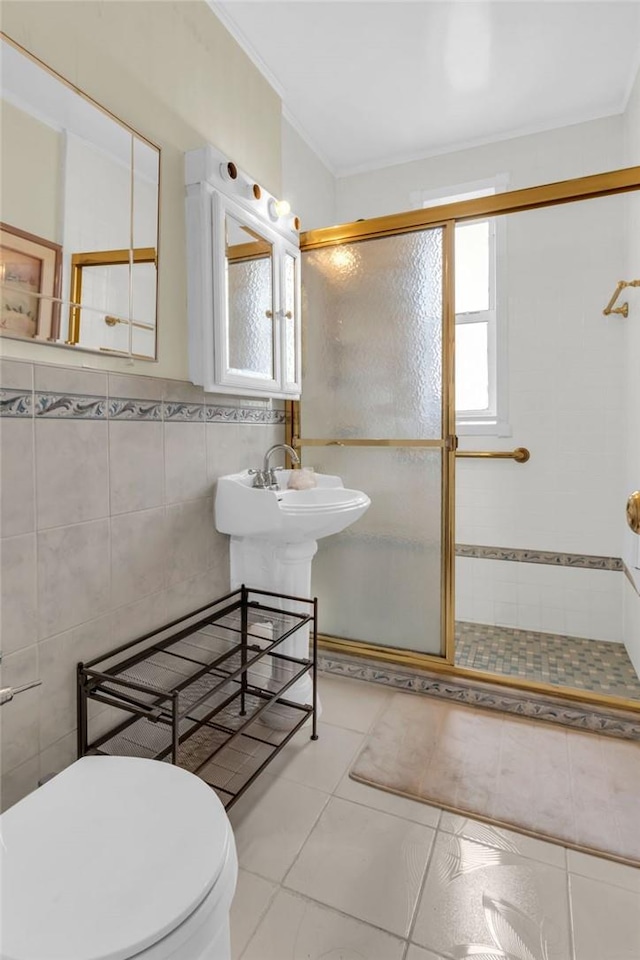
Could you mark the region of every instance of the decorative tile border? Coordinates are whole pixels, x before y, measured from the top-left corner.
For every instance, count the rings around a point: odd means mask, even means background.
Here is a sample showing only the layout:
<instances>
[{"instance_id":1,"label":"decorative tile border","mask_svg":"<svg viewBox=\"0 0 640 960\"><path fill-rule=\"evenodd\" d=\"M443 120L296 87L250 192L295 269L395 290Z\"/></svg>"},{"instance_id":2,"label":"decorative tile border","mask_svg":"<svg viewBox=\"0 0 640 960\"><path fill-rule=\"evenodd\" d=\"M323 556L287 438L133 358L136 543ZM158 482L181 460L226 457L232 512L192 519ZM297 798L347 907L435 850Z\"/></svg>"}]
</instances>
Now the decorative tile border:
<instances>
[{"instance_id":1,"label":"decorative tile border","mask_svg":"<svg viewBox=\"0 0 640 960\"><path fill-rule=\"evenodd\" d=\"M5 417L33 417L33 392L14 389L0 389L0 416Z\"/></svg>"},{"instance_id":2,"label":"decorative tile border","mask_svg":"<svg viewBox=\"0 0 640 960\"><path fill-rule=\"evenodd\" d=\"M145 400L118 398L110 398L108 402L108 419L158 421L162 420L162 402Z\"/></svg>"},{"instance_id":3,"label":"decorative tile border","mask_svg":"<svg viewBox=\"0 0 640 960\"><path fill-rule=\"evenodd\" d=\"M163 401L163 415L165 421L196 422L204 422L205 416L205 405L199 404L176 402L171 402Z\"/></svg>"},{"instance_id":4,"label":"decorative tile border","mask_svg":"<svg viewBox=\"0 0 640 960\"><path fill-rule=\"evenodd\" d=\"M231 407L205 404L205 418L207 422L256 424L268 423L273 424L284 424L286 420L285 410L265 409L239 406Z\"/></svg>"},{"instance_id":5,"label":"decorative tile border","mask_svg":"<svg viewBox=\"0 0 640 960\"><path fill-rule=\"evenodd\" d=\"M101 397L89 395L21 390L0 389L0 417L40 417L72 419L104 419L140 421L195 422L247 424L285 424L285 410L239 406L229 406L169 401L155 401L114 397Z\"/></svg>"},{"instance_id":6,"label":"decorative tile border","mask_svg":"<svg viewBox=\"0 0 640 960\"><path fill-rule=\"evenodd\" d=\"M487 683L447 678L434 674L391 666L380 662L334 654L320 654L318 661L319 669L327 673L376 683L400 690L429 695L450 701L504 712L621 738L640 741L640 718L630 713L583 704L577 705L560 699L552 700L523 691L506 690Z\"/></svg>"},{"instance_id":7,"label":"decorative tile border","mask_svg":"<svg viewBox=\"0 0 640 960\"><path fill-rule=\"evenodd\" d=\"M107 413L107 402L106 397L55 393L46 393L36 392L34 396L35 404L35 416L70 419L106 419Z\"/></svg>"},{"instance_id":8,"label":"decorative tile border","mask_svg":"<svg viewBox=\"0 0 640 960\"><path fill-rule=\"evenodd\" d=\"M494 560L533 563L579 568L615 571L623 571L623 564L620 558L591 555L582 555L549 551L540 551L461 544L456 544L456 556L468 558L489 559Z\"/></svg>"}]
</instances>

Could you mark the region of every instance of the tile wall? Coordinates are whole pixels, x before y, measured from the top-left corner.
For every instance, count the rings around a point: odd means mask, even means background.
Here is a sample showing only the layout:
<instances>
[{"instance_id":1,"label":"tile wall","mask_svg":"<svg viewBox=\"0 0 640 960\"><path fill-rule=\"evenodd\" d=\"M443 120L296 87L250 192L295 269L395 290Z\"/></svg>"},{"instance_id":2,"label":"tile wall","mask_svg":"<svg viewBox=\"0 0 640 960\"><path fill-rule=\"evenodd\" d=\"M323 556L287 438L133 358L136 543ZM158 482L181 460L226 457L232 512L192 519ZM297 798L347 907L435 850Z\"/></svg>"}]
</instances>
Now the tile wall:
<instances>
[{"instance_id":1,"label":"tile wall","mask_svg":"<svg viewBox=\"0 0 640 960\"><path fill-rule=\"evenodd\" d=\"M260 402L214 397L188 383L4 360L1 364L0 477L1 530L0 555L2 685L15 687L38 678L43 685L21 694L2 708L2 805L4 809L35 787L39 779L59 770L75 759L75 664L89 658L200 605L228 590L228 538L215 532L212 513L215 480L220 475L258 464L269 445L284 441L283 411Z\"/></svg>"},{"instance_id":2,"label":"tile wall","mask_svg":"<svg viewBox=\"0 0 640 960\"><path fill-rule=\"evenodd\" d=\"M623 593L623 615L624 641L631 660L637 673L640 675L640 592L632 581L630 577L625 576L622 589Z\"/></svg>"},{"instance_id":3,"label":"tile wall","mask_svg":"<svg viewBox=\"0 0 640 960\"><path fill-rule=\"evenodd\" d=\"M623 642L623 590L626 579L621 571L579 568L548 563L517 562L458 556L456 560L456 619L466 621L601 640Z\"/></svg>"}]
</instances>

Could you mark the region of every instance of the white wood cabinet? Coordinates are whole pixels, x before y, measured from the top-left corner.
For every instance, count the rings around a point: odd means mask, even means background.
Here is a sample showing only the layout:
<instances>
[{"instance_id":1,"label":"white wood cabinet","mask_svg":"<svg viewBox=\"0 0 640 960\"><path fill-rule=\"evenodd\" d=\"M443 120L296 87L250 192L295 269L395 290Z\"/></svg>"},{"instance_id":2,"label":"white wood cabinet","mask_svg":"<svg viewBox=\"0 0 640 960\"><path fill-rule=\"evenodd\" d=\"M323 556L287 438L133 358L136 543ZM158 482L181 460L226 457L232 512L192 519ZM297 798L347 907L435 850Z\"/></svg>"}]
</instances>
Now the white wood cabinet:
<instances>
[{"instance_id":1,"label":"white wood cabinet","mask_svg":"<svg viewBox=\"0 0 640 960\"><path fill-rule=\"evenodd\" d=\"M297 219L291 213L283 213L276 199L256 184L213 148L209 146L186 154L186 201L190 380L211 392L294 399L300 397L300 256Z\"/></svg>"}]
</instances>

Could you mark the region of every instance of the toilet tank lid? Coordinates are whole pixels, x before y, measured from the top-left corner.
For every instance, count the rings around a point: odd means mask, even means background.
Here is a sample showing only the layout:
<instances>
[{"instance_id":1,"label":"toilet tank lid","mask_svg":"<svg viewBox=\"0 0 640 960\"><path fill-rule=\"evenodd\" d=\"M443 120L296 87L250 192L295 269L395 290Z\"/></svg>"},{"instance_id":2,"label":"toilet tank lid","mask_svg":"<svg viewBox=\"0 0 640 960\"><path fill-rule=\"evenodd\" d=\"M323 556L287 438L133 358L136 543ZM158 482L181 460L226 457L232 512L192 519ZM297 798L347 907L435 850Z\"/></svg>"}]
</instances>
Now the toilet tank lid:
<instances>
[{"instance_id":1,"label":"toilet tank lid","mask_svg":"<svg viewBox=\"0 0 640 960\"><path fill-rule=\"evenodd\" d=\"M105 756L82 758L0 817L2 869L0 957L7 960L125 960L165 937L196 909L211 889L234 851L233 834L223 806L213 790L198 778L176 766L152 760Z\"/></svg>"}]
</instances>

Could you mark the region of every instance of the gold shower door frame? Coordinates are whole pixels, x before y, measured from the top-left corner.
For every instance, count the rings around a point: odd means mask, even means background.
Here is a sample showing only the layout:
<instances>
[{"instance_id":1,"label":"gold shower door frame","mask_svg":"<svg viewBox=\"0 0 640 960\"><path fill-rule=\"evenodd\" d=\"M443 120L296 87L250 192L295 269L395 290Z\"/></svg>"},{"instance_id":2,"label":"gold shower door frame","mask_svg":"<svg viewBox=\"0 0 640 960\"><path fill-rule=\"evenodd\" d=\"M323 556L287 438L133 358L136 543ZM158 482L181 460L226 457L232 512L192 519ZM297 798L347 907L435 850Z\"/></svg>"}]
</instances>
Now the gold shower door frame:
<instances>
[{"instance_id":1,"label":"gold shower door frame","mask_svg":"<svg viewBox=\"0 0 640 960\"><path fill-rule=\"evenodd\" d=\"M441 629L440 642L440 654L422 654L414 650L395 647L390 648L375 644L325 635L321 635L321 644L327 648L407 665L423 665L436 661L453 666L455 617L453 592L455 555L454 531L455 449L457 444L455 433L454 353L455 317L452 312L454 284L454 222L440 219L425 227L419 226L401 233L441 228L442 232L442 384L442 415L440 431L441 435L439 439L397 438L391 439L361 438L356 439L330 438L317 439L300 437L300 401L292 403L291 420L291 445L297 449L337 446L346 447L426 448L441 451L441 494L442 512L440 522L440 585L441 591L440 614ZM309 244L303 234L301 245L303 252L319 244ZM346 235L341 242L364 238L352 238ZM374 239L380 239L388 234L381 234Z\"/></svg>"},{"instance_id":2,"label":"gold shower door frame","mask_svg":"<svg viewBox=\"0 0 640 960\"><path fill-rule=\"evenodd\" d=\"M455 382L454 231L457 223L640 190L640 165L584 177L526 188L485 197L309 231L301 235L302 251L380 238L437 227L443 228L443 306L442 403L443 419L441 440L322 439L306 438L300 435L300 401L287 401L287 441L296 449L324 446L363 446L428 447L442 449L442 505L441 654L437 655L326 636L320 636L321 645L328 650L445 673L455 677L489 681L495 684L577 701L617 707L640 713L640 702L629 699L455 666L455 463L457 443L455 432Z\"/></svg>"}]
</instances>

